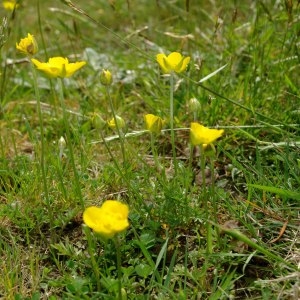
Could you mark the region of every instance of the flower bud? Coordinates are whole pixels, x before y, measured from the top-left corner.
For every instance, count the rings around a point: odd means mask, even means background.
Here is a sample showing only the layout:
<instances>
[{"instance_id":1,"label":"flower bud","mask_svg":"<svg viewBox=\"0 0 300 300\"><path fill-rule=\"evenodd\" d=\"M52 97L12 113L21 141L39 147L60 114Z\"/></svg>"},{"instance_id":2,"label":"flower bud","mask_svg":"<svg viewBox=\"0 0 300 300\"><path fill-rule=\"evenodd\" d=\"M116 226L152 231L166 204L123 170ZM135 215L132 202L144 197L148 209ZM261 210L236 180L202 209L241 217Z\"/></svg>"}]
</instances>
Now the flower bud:
<instances>
[{"instance_id":1,"label":"flower bud","mask_svg":"<svg viewBox=\"0 0 300 300\"><path fill-rule=\"evenodd\" d=\"M66 143L66 142L63 136L61 136L58 142L59 148L59 149L63 151L65 149Z\"/></svg>"},{"instance_id":2,"label":"flower bud","mask_svg":"<svg viewBox=\"0 0 300 300\"><path fill-rule=\"evenodd\" d=\"M109 121L108 122L108 126L113 129L117 128L116 127L116 122L118 127L118 129L121 129L125 127L125 123L124 119L117 115L116 116L116 120L117 121L115 122L115 118L113 118Z\"/></svg>"},{"instance_id":3,"label":"flower bud","mask_svg":"<svg viewBox=\"0 0 300 300\"><path fill-rule=\"evenodd\" d=\"M106 85L104 86L108 86L112 84L112 75L110 71L108 70L103 69L100 75L100 80L101 84Z\"/></svg>"},{"instance_id":4,"label":"flower bud","mask_svg":"<svg viewBox=\"0 0 300 300\"><path fill-rule=\"evenodd\" d=\"M163 121L161 118L152 114L148 114L144 116L145 123L146 125L146 129L153 133L160 133L161 129L162 129Z\"/></svg>"},{"instance_id":5,"label":"flower bud","mask_svg":"<svg viewBox=\"0 0 300 300\"><path fill-rule=\"evenodd\" d=\"M191 98L189 101L188 106L190 111L194 113L198 112L198 109L199 111L201 105L199 101L195 98Z\"/></svg>"},{"instance_id":6,"label":"flower bud","mask_svg":"<svg viewBox=\"0 0 300 300\"><path fill-rule=\"evenodd\" d=\"M59 158L61 159L63 157L63 153L66 146L66 142L63 136L61 136L58 142L59 152Z\"/></svg>"},{"instance_id":7,"label":"flower bud","mask_svg":"<svg viewBox=\"0 0 300 300\"><path fill-rule=\"evenodd\" d=\"M101 114L95 113L94 112L91 116L91 122L92 126L96 129L102 129L105 125L106 123L100 115Z\"/></svg>"},{"instance_id":8,"label":"flower bud","mask_svg":"<svg viewBox=\"0 0 300 300\"><path fill-rule=\"evenodd\" d=\"M38 46L34 36L28 33L27 37L20 40L20 44L16 43L16 48L21 52L27 55L31 56L37 53L38 51Z\"/></svg>"}]
</instances>

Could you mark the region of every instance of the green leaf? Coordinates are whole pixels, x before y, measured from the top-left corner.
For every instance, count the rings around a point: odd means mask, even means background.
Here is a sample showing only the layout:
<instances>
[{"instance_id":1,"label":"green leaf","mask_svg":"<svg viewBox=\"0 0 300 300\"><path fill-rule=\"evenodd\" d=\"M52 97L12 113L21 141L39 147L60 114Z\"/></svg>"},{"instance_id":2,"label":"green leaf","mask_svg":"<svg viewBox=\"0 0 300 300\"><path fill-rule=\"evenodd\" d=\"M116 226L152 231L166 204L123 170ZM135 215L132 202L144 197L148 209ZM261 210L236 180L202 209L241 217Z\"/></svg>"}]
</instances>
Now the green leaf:
<instances>
[{"instance_id":1,"label":"green leaf","mask_svg":"<svg viewBox=\"0 0 300 300\"><path fill-rule=\"evenodd\" d=\"M150 265L146 264L140 264L135 267L135 269L136 273L140 276L144 278L146 278L152 273L153 269Z\"/></svg>"},{"instance_id":2,"label":"green leaf","mask_svg":"<svg viewBox=\"0 0 300 300\"><path fill-rule=\"evenodd\" d=\"M281 189L276 187L269 186L265 186L253 184L248 184L249 187L251 187L263 190L264 191L265 191L277 194L281 196L291 198L296 200L300 200L300 193L288 190Z\"/></svg>"}]
</instances>

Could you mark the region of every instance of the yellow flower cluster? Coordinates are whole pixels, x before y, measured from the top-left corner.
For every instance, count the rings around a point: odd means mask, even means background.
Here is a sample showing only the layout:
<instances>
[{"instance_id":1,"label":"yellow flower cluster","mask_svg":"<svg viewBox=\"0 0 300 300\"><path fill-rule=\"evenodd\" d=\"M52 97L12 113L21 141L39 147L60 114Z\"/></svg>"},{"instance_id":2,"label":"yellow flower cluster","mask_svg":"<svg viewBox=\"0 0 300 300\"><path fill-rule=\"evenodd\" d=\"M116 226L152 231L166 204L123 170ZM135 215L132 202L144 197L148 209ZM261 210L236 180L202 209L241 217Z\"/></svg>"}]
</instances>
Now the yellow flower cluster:
<instances>
[{"instance_id":1,"label":"yellow flower cluster","mask_svg":"<svg viewBox=\"0 0 300 300\"><path fill-rule=\"evenodd\" d=\"M63 78L72 76L76 71L83 67L87 62L83 61L73 63L69 63L68 58L58 57L52 57L45 63L41 62L37 59L31 58L31 62L36 66L38 70L40 70L50 77L58 77ZM20 40L20 42L16 44L16 48L21 52L29 56L36 54L38 50L38 46L34 36L28 33L27 37Z\"/></svg>"},{"instance_id":2,"label":"yellow flower cluster","mask_svg":"<svg viewBox=\"0 0 300 300\"><path fill-rule=\"evenodd\" d=\"M83 220L86 225L105 238L113 238L115 234L123 231L129 227L128 217L129 209L127 205L120 202L116 200L106 200L101 207L92 206L85 209L83 216Z\"/></svg>"}]
</instances>

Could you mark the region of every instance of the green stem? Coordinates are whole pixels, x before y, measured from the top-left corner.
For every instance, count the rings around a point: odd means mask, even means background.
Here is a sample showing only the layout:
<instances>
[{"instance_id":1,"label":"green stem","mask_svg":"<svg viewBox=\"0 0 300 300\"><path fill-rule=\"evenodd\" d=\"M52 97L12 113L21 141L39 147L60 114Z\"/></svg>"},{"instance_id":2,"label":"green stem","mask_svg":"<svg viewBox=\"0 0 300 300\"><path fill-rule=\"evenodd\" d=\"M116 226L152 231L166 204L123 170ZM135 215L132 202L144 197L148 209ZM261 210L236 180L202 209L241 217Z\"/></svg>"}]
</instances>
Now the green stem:
<instances>
[{"instance_id":1,"label":"green stem","mask_svg":"<svg viewBox=\"0 0 300 300\"><path fill-rule=\"evenodd\" d=\"M197 120L197 112L193 112L193 121L196 122Z\"/></svg>"},{"instance_id":2,"label":"green stem","mask_svg":"<svg viewBox=\"0 0 300 300\"><path fill-rule=\"evenodd\" d=\"M64 173L61 159L59 158L58 157L57 164L57 172L60 183L62 190L62 192L64 199L67 199L67 192L66 188L64 184Z\"/></svg>"},{"instance_id":3,"label":"green stem","mask_svg":"<svg viewBox=\"0 0 300 300\"><path fill-rule=\"evenodd\" d=\"M194 147L190 142L190 149L189 162L188 167L189 165L189 170L191 173L192 175L193 173L193 164L192 166L193 160L194 151Z\"/></svg>"},{"instance_id":4,"label":"green stem","mask_svg":"<svg viewBox=\"0 0 300 300\"><path fill-rule=\"evenodd\" d=\"M118 125L118 123L116 115L113 104L112 99L110 93L110 91L109 86L106 86L106 92L109 102L110 107L112 112L116 127L117 132L119 137L121 148L123 160L123 163L125 166L126 162L125 150L124 143L124 136L120 129Z\"/></svg>"},{"instance_id":5,"label":"green stem","mask_svg":"<svg viewBox=\"0 0 300 300\"><path fill-rule=\"evenodd\" d=\"M151 148L151 150L154 160L157 170L160 170L161 168L158 158L157 151L156 152L154 141L155 143L155 137L153 133L151 132L150 132Z\"/></svg>"},{"instance_id":6,"label":"green stem","mask_svg":"<svg viewBox=\"0 0 300 300\"><path fill-rule=\"evenodd\" d=\"M211 192L210 194L212 198L213 208L213 213L216 225L217 223L218 225L218 213L216 197L215 188L215 180L214 163L214 159L212 156L210 159L211 183ZM219 227L216 227L216 229L218 245L220 245L219 231ZM216 151L212 143L211 146L213 149L213 151Z\"/></svg>"},{"instance_id":7,"label":"green stem","mask_svg":"<svg viewBox=\"0 0 300 300\"><path fill-rule=\"evenodd\" d=\"M97 287L98 292L99 292L101 288L100 279L100 272L99 267L95 258L95 253L96 253L95 249L95 245L94 245L90 230L87 226L83 226L84 232L87 238L88 246L88 251L91 261L91 265L96 279Z\"/></svg>"},{"instance_id":8,"label":"green stem","mask_svg":"<svg viewBox=\"0 0 300 300\"><path fill-rule=\"evenodd\" d=\"M170 77L170 121L171 139L172 151L173 157L173 161L175 173L175 176L177 173L177 166L176 151L175 140L174 121L174 76L173 72L171 72Z\"/></svg>"},{"instance_id":9,"label":"green stem","mask_svg":"<svg viewBox=\"0 0 300 300\"><path fill-rule=\"evenodd\" d=\"M120 242L118 236L116 236L114 240L116 249L117 266L118 284L118 299L121 300L122 300L122 276L121 263L121 259Z\"/></svg>"},{"instance_id":10,"label":"green stem","mask_svg":"<svg viewBox=\"0 0 300 300\"><path fill-rule=\"evenodd\" d=\"M206 186L205 169L205 158L204 147L201 143L200 148L200 163L202 179L203 190L205 191L205 195L206 193ZM207 203L206 204L207 206Z\"/></svg>"},{"instance_id":11,"label":"green stem","mask_svg":"<svg viewBox=\"0 0 300 300\"><path fill-rule=\"evenodd\" d=\"M64 128L66 132L66 139L68 150L69 148L70 159L74 174L75 184L76 195L78 195L78 197L83 209L84 208L84 204L83 197L81 192L79 176L77 171L74 157L74 153L71 139L70 130L68 119L66 112L64 97L63 78L60 78L58 81L59 89L59 93L58 91L60 104L63 112L63 118Z\"/></svg>"},{"instance_id":12,"label":"green stem","mask_svg":"<svg viewBox=\"0 0 300 300\"><path fill-rule=\"evenodd\" d=\"M30 63L32 71L33 78L33 82L35 93L37 109L38 116L39 120L40 130L40 140L41 144L40 155L40 164L42 176L43 188L45 196L46 201L47 209L49 213L49 219L51 231L51 237L52 235L52 231L54 223L54 219L50 201L48 188L47 181L45 163L45 148L44 131L43 118L40 101L40 96L37 79L37 75L36 70L32 63Z\"/></svg>"},{"instance_id":13,"label":"green stem","mask_svg":"<svg viewBox=\"0 0 300 300\"><path fill-rule=\"evenodd\" d=\"M123 174L123 173L120 166L118 162L115 158L108 145L106 141L102 131L100 129L100 135L106 149L116 168L119 173L119 174L123 179L126 184L128 191L133 193L133 194L140 202L140 203L144 205L144 207L151 217L152 214L150 209L149 209L148 205L145 204L143 197L141 197L140 191L134 186L131 183L129 179L130 178L127 178L126 174Z\"/></svg>"},{"instance_id":14,"label":"green stem","mask_svg":"<svg viewBox=\"0 0 300 300\"><path fill-rule=\"evenodd\" d=\"M115 158L108 145L103 134L102 130L100 130L100 135L105 147L108 152L109 155L118 171L120 176L122 177L129 186L128 185L128 189L130 186L127 180L126 175L125 177L120 167L118 162Z\"/></svg>"},{"instance_id":15,"label":"green stem","mask_svg":"<svg viewBox=\"0 0 300 300\"><path fill-rule=\"evenodd\" d=\"M200 157L201 171L202 179L203 193L204 205L205 217L207 236L207 254L211 254L212 252L212 235L211 224L208 222L209 218L208 203L207 198L208 196L206 187L206 183L205 164L205 153L203 144L200 144Z\"/></svg>"}]
</instances>

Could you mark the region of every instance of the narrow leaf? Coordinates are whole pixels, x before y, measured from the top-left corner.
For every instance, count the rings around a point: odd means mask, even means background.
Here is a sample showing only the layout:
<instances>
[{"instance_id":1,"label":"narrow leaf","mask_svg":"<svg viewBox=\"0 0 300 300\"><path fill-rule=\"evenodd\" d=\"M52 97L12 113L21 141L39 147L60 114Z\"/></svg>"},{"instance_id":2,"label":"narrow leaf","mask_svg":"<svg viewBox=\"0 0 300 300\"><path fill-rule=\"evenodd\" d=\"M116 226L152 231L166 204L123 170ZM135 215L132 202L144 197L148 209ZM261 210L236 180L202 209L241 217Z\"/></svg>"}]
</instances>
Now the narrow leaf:
<instances>
[{"instance_id":1,"label":"narrow leaf","mask_svg":"<svg viewBox=\"0 0 300 300\"><path fill-rule=\"evenodd\" d=\"M265 186L253 184L248 184L249 187L257 188L258 189L269 192L277 194L281 196L287 197L290 198L297 200L300 200L300 193L288 190L286 190L271 186Z\"/></svg>"},{"instance_id":2,"label":"narrow leaf","mask_svg":"<svg viewBox=\"0 0 300 300\"><path fill-rule=\"evenodd\" d=\"M229 64L226 64L224 65L218 69L208 75L200 80L199 83L201 83L207 80L215 75L227 66Z\"/></svg>"}]
</instances>

